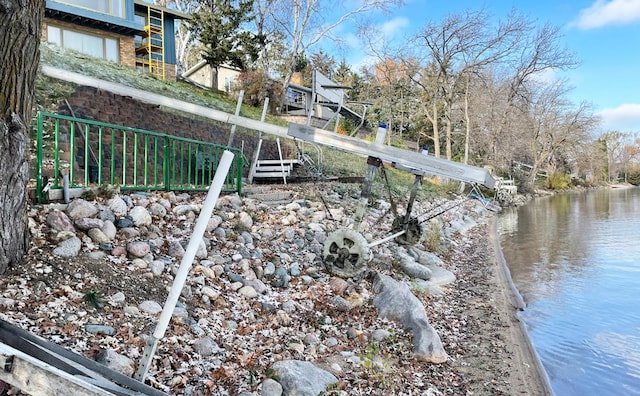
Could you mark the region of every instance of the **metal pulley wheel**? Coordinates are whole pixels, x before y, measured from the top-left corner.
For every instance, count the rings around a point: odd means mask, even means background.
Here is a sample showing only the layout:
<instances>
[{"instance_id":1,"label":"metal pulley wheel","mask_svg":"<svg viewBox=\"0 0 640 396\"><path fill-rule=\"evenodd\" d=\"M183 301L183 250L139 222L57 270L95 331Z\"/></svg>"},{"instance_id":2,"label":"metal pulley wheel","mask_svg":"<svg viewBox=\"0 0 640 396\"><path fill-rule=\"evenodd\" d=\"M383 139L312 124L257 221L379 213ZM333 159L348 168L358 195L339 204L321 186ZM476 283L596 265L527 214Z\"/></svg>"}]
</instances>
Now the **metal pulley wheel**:
<instances>
[{"instance_id":1,"label":"metal pulley wheel","mask_svg":"<svg viewBox=\"0 0 640 396\"><path fill-rule=\"evenodd\" d=\"M369 257L369 245L365 238L359 233L351 229L339 229L328 235L324 245L323 254L323 260L328 271L333 274L340 277L346 278L358 276L365 270Z\"/></svg>"},{"instance_id":2,"label":"metal pulley wheel","mask_svg":"<svg viewBox=\"0 0 640 396\"><path fill-rule=\"evenodd\" d=\"M395 239L399 243L404 244L408 244L412 245L417 243L420 239L422 234L422 230L420 226L420 222L417 218L413 217L409 218L408 222L403 224L403 217L396 217L393 223L392 228L393 232L398 232L403 230L406 232Z\"/></svg>"}]
</instances>

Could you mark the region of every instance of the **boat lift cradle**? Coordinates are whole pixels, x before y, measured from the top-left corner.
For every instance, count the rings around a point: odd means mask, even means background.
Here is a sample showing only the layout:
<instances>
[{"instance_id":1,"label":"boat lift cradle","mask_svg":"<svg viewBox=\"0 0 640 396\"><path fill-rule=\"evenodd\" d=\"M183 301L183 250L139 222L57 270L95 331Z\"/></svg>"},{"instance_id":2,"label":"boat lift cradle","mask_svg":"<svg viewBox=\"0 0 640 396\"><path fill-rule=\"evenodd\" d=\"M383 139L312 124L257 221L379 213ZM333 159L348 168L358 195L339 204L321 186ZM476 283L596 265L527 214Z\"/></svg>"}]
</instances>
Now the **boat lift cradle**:
<instances>
[{"instance_id":1,"label":"boat lift cradle","mask_svg":"<svg viewBox=\"0 0 640 396\"><path fill-rule=\"evenodd\" d=\"M488 170L411 151L389 146L383 144L386 129L383 125L379 128L375 143L349 136L342 135L300 124L290 123L288 129L289 136L303 141L326 146L349 153L367 157L368 168L362 189L360 202L356 211L354 228L341 228L329 234L324 245L322 257L328 271L335 275L346 278L359 276L366 268L370 248L397 238L399 242L414 243L420 238L420 221L410 215L423 176L428 175L438 176L471 184L476 191L479 184L491 189L495 188L496 182ZM377 169L384 163L389 163L394 167L414 174L415 178L404 216L397 216L393 225L392 234L380 240L369 243L358 230L363 217Z\"/></svg>"},{"instance_id":2,"label":"boat lift cradle","mask_svg":"<svg viewBox=\"0 0 640 396\"><path fill-rule=\"evenodd\" d=\"M0 380L19 388L22 392L32 395L44 395L125 396L143 395L154 396L167 396L165 393L83 356L53 342L48 341L4 320L0 320Z\"/></svg>"}]
</instances>

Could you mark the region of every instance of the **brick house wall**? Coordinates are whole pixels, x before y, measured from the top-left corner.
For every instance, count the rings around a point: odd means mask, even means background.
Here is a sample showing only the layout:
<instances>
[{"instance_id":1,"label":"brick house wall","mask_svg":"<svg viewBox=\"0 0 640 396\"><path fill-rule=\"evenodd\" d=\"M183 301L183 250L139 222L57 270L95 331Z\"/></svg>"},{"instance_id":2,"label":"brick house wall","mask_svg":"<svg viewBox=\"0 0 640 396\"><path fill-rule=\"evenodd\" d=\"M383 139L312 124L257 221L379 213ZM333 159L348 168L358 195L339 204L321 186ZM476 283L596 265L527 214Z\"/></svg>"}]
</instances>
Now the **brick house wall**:
<instances>
[{"instance_id":1,"label":"brick house wall","mask_svg":"<svg viewBox=\"0 0 640 396\"><path fill-rule=\"evenodd\" d=\"M135 41L133 36L122 35L84 26L49 18L45 18L43 22L41 39L47 42L47 27L51 25L66 29L72 30L101 37L107 37L117 39L119 43L119 63L131 67L136 67L136 62ZM176 65L165 63L165 79L175 81L177 77Z\"/></svg>"},{"instance_id":2,"label":"brick house wall","mask_svg":"<svg viewBox=\"0 0 640 396\"><path fill-rule=\"evenodd\" d=\"M119 63L128 66L135 67L135 45L133 37L104 31L105 30L96 29L49 18L45 18L43 22L42 33L42 40L48 41L47 32L47 27L50 25L76 31L101 37L107 37L117 39L119 43Z\"/></svg>"}]
</instances>

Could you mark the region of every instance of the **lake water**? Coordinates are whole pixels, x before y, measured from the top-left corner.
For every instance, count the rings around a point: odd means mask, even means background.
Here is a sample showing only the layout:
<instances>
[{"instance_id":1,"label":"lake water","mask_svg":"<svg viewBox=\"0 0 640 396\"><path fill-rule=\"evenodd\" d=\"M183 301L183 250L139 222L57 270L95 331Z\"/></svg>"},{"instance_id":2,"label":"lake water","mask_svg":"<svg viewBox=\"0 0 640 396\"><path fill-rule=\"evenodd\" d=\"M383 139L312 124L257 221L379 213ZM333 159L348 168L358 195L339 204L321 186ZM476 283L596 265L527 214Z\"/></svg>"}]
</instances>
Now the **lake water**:
<instances>
[{"instance_id":1,"label":"lake water","mask_svg":"<svg viewBox=\"0 0 640 396\"><path fill-rule=\"evenodd\" d=\"M611 189L559 195L538 199L523 207L505 210L499 219L502 249L514 282L528 306L520 315L551 382L551 386L557 396L583 395L640 395L640 188L628 189Z\"/></svg>"}]
</instances>

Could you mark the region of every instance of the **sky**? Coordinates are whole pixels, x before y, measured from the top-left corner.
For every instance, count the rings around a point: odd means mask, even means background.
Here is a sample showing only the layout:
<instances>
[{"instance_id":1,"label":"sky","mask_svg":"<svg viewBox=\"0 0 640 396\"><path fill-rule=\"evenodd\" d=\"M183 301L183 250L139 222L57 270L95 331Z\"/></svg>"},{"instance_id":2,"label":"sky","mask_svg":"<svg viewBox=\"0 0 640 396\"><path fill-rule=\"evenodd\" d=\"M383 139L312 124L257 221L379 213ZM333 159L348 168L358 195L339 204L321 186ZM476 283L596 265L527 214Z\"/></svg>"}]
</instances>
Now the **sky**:
<instances>
[{"instance_id":1,"label":"sky","mask_svg":"<svg viewBox=\"0 0 640 396\"><path fill-rule=\"evenodd\" d=\"M549 23L560 28L562 36L561 42L580 62L577 68L557 73L557 77L566 79L572 88L568 95L573 104L587 102L592 105L595 113L601 117L601 131L640 132L640 0L454 0L450 1L434 0L405 0L405 5L394 9L387 15L380 14L373 17L381 33L387 40L394 41L401 40L418 32L430 22L439 22L449 14L484 9L498 19L504 19L511 10L515 10L540 24ZM345 24L337 34L354 44L344 54L344 59L355 69L367 56L356 39L350 40L349 25Z\"/></svg>"}]
</instances>

